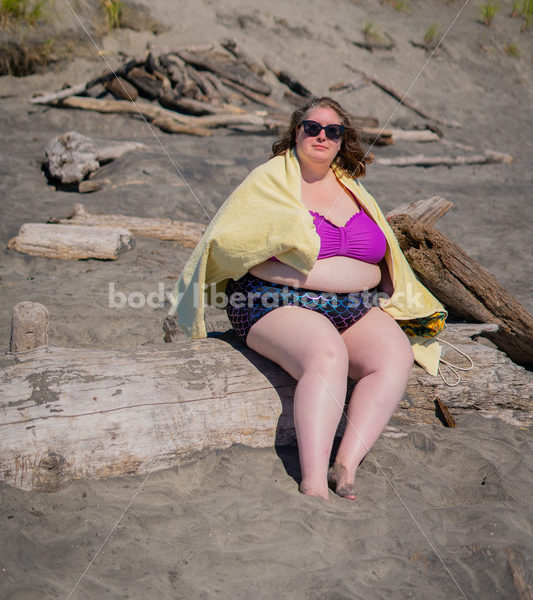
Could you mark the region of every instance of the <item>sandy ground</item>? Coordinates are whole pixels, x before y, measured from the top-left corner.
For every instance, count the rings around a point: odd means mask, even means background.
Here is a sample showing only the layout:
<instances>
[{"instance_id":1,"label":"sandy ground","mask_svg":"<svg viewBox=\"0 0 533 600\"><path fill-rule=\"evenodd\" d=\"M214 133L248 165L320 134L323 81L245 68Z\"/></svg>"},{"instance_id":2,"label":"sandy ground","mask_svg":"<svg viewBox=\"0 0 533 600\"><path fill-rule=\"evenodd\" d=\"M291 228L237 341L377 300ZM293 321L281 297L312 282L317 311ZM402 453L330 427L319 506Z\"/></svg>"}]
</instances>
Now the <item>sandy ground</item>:
<instances>
[{"instance_id":1,"label":"sandy ground","mask_svg":"<svg viewBox=\"0 0 533 600\"><path fill-rule=\"evenodd\" d=\"M506 560L507 546L520 551L530 572L533 565L531 490L533 479L531 432L473 415L462 418L456 431L423 426L403 428L404 438L380 439L360 470L357 504L335 498L331 507L297 494L297 455L294 447L260 450L238 447L207 455L192 464L141 478L75 483L56 493L28 493L1 486L0 597L13 599L54 598L222 598L447 598L518 598ZM441 195L455 204L437 226L484 266L529 310L533 311L531 244L532 223L533 40L531 31L520 33L520 21L509 17L511 2L505 2L490 29L479 23L479 4L432 0L411 2L412 12L400 12L376 0L328 2L316 0L262 3L214 0L204 2L157 0L150 3L154 17L170 29L160 35L123 29L103 38L104 57L114 66L120 63L118 50L133 56L151 43L156 47L214 42L232 35L256 60L271 51L316 94L327 94L330 85L355 78L344 63L361 66L402 91L412 86L411 96L433 113L461 122L461 129L443 128L445 142L431 145L407 144L375 149L376 156L464 154L489 149L510 153L516 159L509 165L420 168L370 167L365 184L385 211L405 201ZM174 243L143 240L117 261L56 261L9 252L5 245L22 224L69 214L77 201L92 211L178 218L207 222L228 194L252 168L267 159L273 137L220 131L208 139L152 132L139 119L30 105L28 100L35 91L51 91L89 79L106 67L89 45L79 56L56 65L45 73L24 78L0 77L1 134L0 338L3 349L8 349L12 305L25 299L44 303L51 313L50 343L57 346L118 347L162 344L162 324L167 307L117 307L118 294L170 291L190 251ZM74 129L88 136L143 141L150 150L127 156L101 170L115 185L91 196L59 191L48 185L40 169L44 146L53 136ZM335 95L354 114L376 116L382 124L420 125L425 121L371 85L358 91ZM367 21L394 37L396 50L371 53L354 45ZM431 58L409 40L420 41L431 22L447 33L443 49ZM223 331L229 326L222 312L210 312L209 328ZM503 47L515 42L521 57L508 56ZM72 16L71 28L81 28Z\"/></svg>"}]
</instances>

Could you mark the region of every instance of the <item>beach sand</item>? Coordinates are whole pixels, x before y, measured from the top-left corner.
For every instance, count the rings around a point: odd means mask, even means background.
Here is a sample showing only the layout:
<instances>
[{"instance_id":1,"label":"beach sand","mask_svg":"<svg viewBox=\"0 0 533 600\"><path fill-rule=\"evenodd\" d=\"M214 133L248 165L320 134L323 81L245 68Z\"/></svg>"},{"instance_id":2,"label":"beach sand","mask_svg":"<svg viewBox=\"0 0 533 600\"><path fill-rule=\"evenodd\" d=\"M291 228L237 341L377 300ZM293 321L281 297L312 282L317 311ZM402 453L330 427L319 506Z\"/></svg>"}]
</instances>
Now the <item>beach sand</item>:
<instances>
[{"instance_id":1,"label":"beach sand","mask_svg":"<svg viewBox=\"0 0 533 600\"><path fill-rule=\"evenodd\" d=\"M513 599L519 597L507 560L507 547L524 563L527 584L533 587L532 507L533 462L531 431L473 414L461 417L455 430L429 426L401 426L399 438L381 437L358 471L356 503L332 496L332 505L298 494L298 453L293 446L259 450L238 446L199 457L189 464L141 477L75 482L56 492L25 492L1 485L0 598L23 600L38 598L281 598L300 599L460 598ZM149 31L117 30L96 39L112 67L120 63L118 52L141 55L148 43L157 48L216 42L231 35L258 62L269 51L317 95L329 94L329 85L357 78L344 63L361 67L401 91L412 85L410 96L434 114L461 122L461 129L443 128L444 141L437 144L402 144L373 150L377 156L468 154L489 149L512 154L513 164L431 168L370 166L364 183L385 211L405 202L440 195L455 204L436 226L486 268L531 312L533 308L531 244L532 225L533 39L510 14L511 2L504 2L490 29L479 22L478 3L412 0L410 13L397 11L387 2L365 0L334 3L317 0L262 3L214 0L204 2L157 0L143 3L168 30L156 36ZM93 212L165 217L208 222L220 204L251 169L267 159L274 137L219 130L210 139L154 132L139 119L30 105L31 94L85 81L106 69L102 58L89 43L78 55L26 78L0 77L1 136L0 304L0 344L8 351L12 306L27 299L47 305L51 319L50 345L93 348L164 347L162 324L168 306L117 307L121 295L170 292L191 250L172 242L138 239L135 248L114 261L63 261L27 256L5 248L22 224L70 214L77 201ZM87 136L140 141L150 147L101 168L114 184L90 195L56 190L48 184L40 169L45 145L52 137L74 129ZM420 125L426 121L372 85L356 91L331 94L356 115L375 115L381 124ZM396 50L369 52L353 45L367 22L394 37ZM432 57L409 42L420 41L431 22L438 24L442 35L451 25L442 48ZM223 312L208 311L209 330L223 331L230 326ZM515 42L521 56L509 56L503 48ZM73 16L70 27L83 33Z\"/></svg>"}]
</instances>

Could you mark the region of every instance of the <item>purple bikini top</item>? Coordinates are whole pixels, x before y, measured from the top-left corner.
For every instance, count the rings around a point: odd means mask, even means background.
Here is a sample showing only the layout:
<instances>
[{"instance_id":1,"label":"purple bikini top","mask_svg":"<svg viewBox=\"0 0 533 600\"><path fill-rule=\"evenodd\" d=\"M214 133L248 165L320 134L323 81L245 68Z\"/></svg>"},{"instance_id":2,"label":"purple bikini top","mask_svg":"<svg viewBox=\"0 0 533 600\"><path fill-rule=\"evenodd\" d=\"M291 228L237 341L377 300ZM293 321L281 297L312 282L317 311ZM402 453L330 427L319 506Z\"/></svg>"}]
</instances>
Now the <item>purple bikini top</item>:
<instances>
[{"instance_id":1,"label":"purple bikini top","mask_svg":"<svg viewBox=\"0 0 533 600\"><path fill-rule=\"evenodd\" d=\"M313 211L309 211L313 218L315 227L320 239L320 248L317 259L329 258L335 256L345 256L377 265L384 257L387 244L385 236L377 224L368 216L354 196L353 196L361 211L356 213L342 226L335 225L322 215Z\"/></svg>"}]
</instances>

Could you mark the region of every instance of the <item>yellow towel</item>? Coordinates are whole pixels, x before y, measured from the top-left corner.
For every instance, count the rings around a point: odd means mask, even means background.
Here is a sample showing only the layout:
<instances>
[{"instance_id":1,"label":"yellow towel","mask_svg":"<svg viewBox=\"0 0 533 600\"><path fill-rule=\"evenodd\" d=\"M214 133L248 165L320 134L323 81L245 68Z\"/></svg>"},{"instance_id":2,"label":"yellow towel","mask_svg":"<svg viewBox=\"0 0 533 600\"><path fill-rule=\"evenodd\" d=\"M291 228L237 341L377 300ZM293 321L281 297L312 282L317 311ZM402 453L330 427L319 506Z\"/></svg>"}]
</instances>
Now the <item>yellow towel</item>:
<instances>
[{"instance_id":1,"label":"yellow towel","mask_svg":"<svg viewBox=\"0 0 533 600\"><path fill-rule=\"evenodd\" d=\"M223 204L210 224L186 264L171 297L173 308L177 313L179 325L188 336L195 338L206 337L204 314L205 301L214 305L224 292L229 278L238 279L254 266L274 256L303 273L308 274L315 262L320 248L320 239L314 226L313 219L301 200L301 180L300 167L295 152L291 150L270 160L252 171ZM362 205L383 231L387 240L386 262L394 285L394 293L390 299L380 299L380 307L403 326L411 341L416 361L432 375L437 375L441 346L432 338L443 329L446 311L438 301L416 278L402 252L392 230L374 199L357 180L350 178L343 170L332 167L340 182L353 192Z\"/></svg>"}]
</instances>

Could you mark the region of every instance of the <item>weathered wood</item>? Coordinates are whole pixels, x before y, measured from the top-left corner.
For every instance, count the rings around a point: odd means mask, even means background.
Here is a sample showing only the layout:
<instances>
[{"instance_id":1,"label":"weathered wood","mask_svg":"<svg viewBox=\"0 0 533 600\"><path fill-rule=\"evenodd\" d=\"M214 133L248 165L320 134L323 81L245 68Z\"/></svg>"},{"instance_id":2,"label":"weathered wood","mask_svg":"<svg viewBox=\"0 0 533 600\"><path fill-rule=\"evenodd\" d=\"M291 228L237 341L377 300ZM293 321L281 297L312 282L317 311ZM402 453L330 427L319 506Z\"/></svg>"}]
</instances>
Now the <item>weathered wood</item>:
<instances>
[{"instance_id":1,"label":"weathered wood","mask_svg":"<svg viewBox=\"0 0 533 600\"><path fill-rule=\"evenodd\" d=\"M168 90L160 96L159 101L162 106L168 109L197 116L212 114L229 113L240 114L247 113L243 108L228 104L216 105L211 103L183 97L172 90Z\"/></svg>"},{"instance_id":2,"label":"weathered wood","mask_svg":"<svg viewBox=\"0 0 533 600\"><path fill-rule=\"evenodd\" d=\"M403 204L393 209L386 214L387 220L394 216L405 214L410 216L419 223L431 226L453 206L453 203L439 196L434 196L428 199L422 199Z\"/></svg>"},{"instance_id":3,"label":"weathered wood","mask_svg":"<svg viewBox=\"0 0 533 600\"><path fill-rule=\"evenodd\" d=\"M185 72L189 79L193 81L196 85L198 89L198 96L202 95L208 98L213 86L209 80L205 77L203 73L197 70L191 65L186 65Z\"/></svg>"},{"instance_id":4,"label":"weathered wood","mask_svg":"<svg viewBox=\"0 0 533 600\"><path fill-rule=\"evenodd\" d=\"M196 117L194 123L200 127L214 127L227 126L250 125L257 126L260 128L272 128L280 126L286 126L286 121L261 114L251 113L244 113L242 114L225 114L209 115L200 117Z\"/></svg>"},{"instance_id":5,"label":"weathered wood","mask_svg":"<svg viewBox=\"0 0 533 600\"><path fill-rule=\"evenodd\" d=\"M174 240L186 247L195 247L205 230L206 225L194 222L173 220L166 218L146 218L130 216L119 214L92 214L80 203L76 203L72 214L65 218L52 218L49 222L65 225L79 225L105 227L117 227L129 230L135 237L152 238L164 240Z\"/></svg>"},{"instance_id":6,"label":"weathered wood","mask_svg":"<svg viewBox=\"0 0 533 600\"><path fill-rule=\"evenodd\" d=\"M122 77L131 69L143 62L136 59L132 59L125 64L113 71L109 71L85 83L78 84L53 93L39 95L32 98L29 102L36 104L47 104L86 92L93 87L99 84L104 84L118 76Z\"/></svg>"},{"instance_id":7,"label":"weathered wood","mask_svg":"<svg viewBox=\"0 0 533 600\"><path fill-rule=\"evenodd\" d=\"M417 103L406 98L406 94L403 94L390 86L384 83L374 75L371 75L349 63L343 63L351 70L362 75L371 82L404 105L423 117L446 126L453 127L461 127L459 122L442 118L435 115L431 115Z\"/></svg>"},{"instance_id":8,"label":"weathered wood","mask_svg":"<svg viewBox=\"0 0 533 600\"><path fill-rule=\"evenodd\" d=\"M263 58L263 62L268 69L274 73L280 82L284 84L293 92L304 98L309 98L313 96L312 92L299 81L290 73L279 65L277 59L271 55L265 55Z\"/></svg>"},{"instance_id":9,"label":"weathered wood","mask_svg":"<svg viewBox=\"0 0 533 600\"><path fill-rule=\"evenodd\" d=\"M263 128L274 128L280 124L279 120L268 117L250 113L236 114L220 114L198 117L188 116L154 105L143 102L132 103L127 101L115 100L99 100L92 98L85 98L75 96L59 101L53 101L52 105L90 110L106 113L133 114L140 114L153 121L153 124L168 132L179 133L187 133L193 135L211 135L207 128L213 127L247 125L253 125Z\"/></svg>"},{"instance_id":10,"label":"weathered wood","mask_svg":"<svg viewBox=\"0 0 533 600\"><path fill-rule=\"evenodd\" d=\"M447 427L454 428L456 427L456 422L445 403L441 399L437 397L435 401L438 411L442 417Z\"/></svg>"},{"instance_id":11,"label":"weathered wood","mask_svg":"<svg viewBox=\"0 0 533 600\"><path fill-rule=\"evenodd\" d=\"M362 77L346 82L342 81L332 85L328 89L333 92L344 93L355 91L364 87L368 86L371 82Z\"/></svg>"},{"instance_id":12,"label":"weathered wood","mask_svg":"<svg viewBox=\"0 0 533 600\"><path fill-rule=\"evenodd\" d=\"M422 154L411 156L406 156L391 158L376 158L375 163L384 166L395 166L399 167L416 166L426 167L437 166L457 166L475 164L481 164L510 163L514 160L511 155L504 153L492 151L485 151L483 155L458 156L454 157L450 156L426 156Z\"/></svg>"},{"instance_id":13,"label":"weathered wood","mask_svg":"<svg viewBox=\"0 0 533 600\"><path fill-rule=\"evenodd\" d=\"M223 38L220 42L221 46L227 50L255 74L261 76L265 74L265 68L253 59L239 46L234 38Z\"/></svg>"},{"instance_id":14,"label":"weathered wood","mask_svg":"<svg viewBox=\"0 0 533 600\"><path fill-rule=\"evenodd\" d=\"M82 93L86 90L86 83L82 83L61 90L57 92L46 94L41 94L34 97L29 101L33 104L46 104L72 96Z\"/></svg>"},{"instance_id":15,"label":"weathered wood","mask_svg":"<svg viewBox=\"0 0 533 600\"><path fill-rule=\"evenodd\" d=\"M442 137L438 133L429 129L417 129L411 130L395 128L387 128L385 131L390 133L394 141L425 143L440 141Z\"/></svg>"},{"instance_id":16,"label":"weathered wood","mask_svg":"<svg viewBox=\"0 0 533 600\"><path fill-rule=\"evenodd\" d=\"M175 86L179 83L184 79L184 64L179 57L175 57L167 55L161 55L159 58L159 62L164 69L172 85Z\"/></svg>"},{"instance_id":17,"label":"weathered wood","mask_svg":"<svg viewBox=\"0 0 533 600\"><path fill-rule=\"evenodd\" d=\"M197 127L190 125L185 125L167 116L161 116L154 119L152 123L163 131L170 133L180 133L205 137L211 136L213 132L208 129L201 127Z\"/></svg>"},{"instance_id":18,"label":"weathered wood","mask_svg":"<svg viewBox=\"0 0 533 600\"><path fill-rule=\"evenodd\" d=\"M156 100L161 94L163 90L163 82L156 76L139 67L135 67L127 73L126 77L129 82L136 87L140 95L150 100Z\"/></svg>"},{"instance_id":19,"label":"weathered wood","mask_svg":"<svg viewBox=\"0 0 533 600\"><path fill-rule=\"evenodd\" d=\"M147 149L146 145L137 142L121 141L114 141L90 138L75 131L71 131L52 139L45 147L46 169L51 177L60 181L65 184L78 183L84 179L88 174L97 170L102 162L107 162L119 158L125 153L130 151Z\"/></svg>"},{"instance_id":20,"label":"weathered wood","mask_svg":"<svg viewBox=\"0 0 533 600\"><path fill-rule=\"evenodd\" d=\"M233 103L235 100L244 104L246 100L241 94L237 94L234 90L230 90L223 85L219 77L215 74L211 72L207 71L204 74L206 81L207 79L216 90L216 97L218 97L222 100L228 103Z\"/></svg>"},{"instance_id":21,"label":"weathered wood","mask_svg":"<svg viewBox=\"0 0 533 600\"><path fill-rule=\"evenodd\" d=\"M50 318L48 309L43 305L37 302L27 301L18 303L14 306L12 315L10 345L10 351L14 353L29 351L48 344L48 339Z\"/></svg>"},{"instance_id":22,"label":"weathered wood","mask_svg":"<svg viewBox=\"0 0 533 600\"><path fill-rule=\"evenodd\" d=\"M254 101L254 102L262 104L271 108L278 108L278 103L273 100L269 97L262 94L257 93L235 82L233 82L223 77L221 80L223 84L232 89L238 92L247 99Z\"/></svg>"},{"instance_id":23,"label":"weathered wood","mask_svg":"<svg viewBox=\"0 0 533 600\"><path fill-rule=\"evenodd\" d=\"M130 231L122 228L81 226L79 225L66 227L62 225L37 223L26 223L21 227L17 236L8 242L8 248L22 253L50 258L57 258L66 260L94 258L110 260L116 260L119 254L134 247L134 240Z\"/></svg>"},{"instance_id":24,"label":"weathered wood","mask_svg":"<svg viewBox=\"0 0 533 600\"><path fill-rule=\"evenodd\" d=\"M291 442L295 439L292 406L295 381L276 365L251 351L230 335L226 339L182 340L164 348L137 348L132 351L76 349L51 347L13 356L0 356L0 438L3 442L0 457L0 480L24 488L50 488L72 479L87 477L106 477L131 473L142 473L189 461L199 452L240 443L255 447L264 447ZM405 397L396 413L394 422L439 422L435 416L434 397L444 398L457 419L468 409L524 426L533 424L533 412L531 404L532 374L514 364L494 348L470 341L468 336L478 334L484 326L451 326L445 335L473 356L477 369L466 373L459 387L449 388L438 378L431 377L417 367L413 369Z\"/></svg>"},{"instance_id":25,"label":"weathered wood","mask_svg":"<svg viewBox=\"0 0 533 600\"><path fill-rule=\"evenodd\" d=\"M507 556L507 563L511 572L514 585L518 595L519 600L533 600L533 591L527 582L527 569L523 555L520 550L508 547L506 548Z\"/></svg>"},{"instance_id":26,"label":"weathered wood","mask_svg":"<svg viewBox=\"0 0 533 600\"><path fill-rule=\"evenodd\" d=\"M105 89L109 91L116 99L123 99L133 101L137 99L138 95L138 91L136 87L130 83L125 79L121 77L116 77L104 83Z\"/></svg>"},{"instance_id":27,"label":"weathered wood","mask_svg":"<svg viewBox=\"0 0 533 600\"><path fill-rule=\"evenodd\" d=\"M155 104L138 101L134 103L127 101L121 100L99 99L73 96L57 101L54 100L49 103L60 108L73 108L94 111L104 113L131 114L140 115L150 120L162 117L166 117L171 119L178 123L185 125L193 123L193 117L186 116L163 108Z\"/></svg>"},{"instance_id":28,"label":"weathered wood","mask_svg":"<svg viewBox=\"0 0 533 600\"><path fill-rule=\"evenodd\" d=\"M469 256L456 244L441 232L417 222L407 215L398 215L389 219L404 253L414 271L422 282L446 307L453 316L469 321L477 321L499 324L499 331L486 336L519 364L529 367L533 366L533 317L508 291L503 288L493 276Z\"/></svg>"},{"instance_id":29,"label":"weathered wood","mask_svg":"<svg viewBox=\"0 0 533 600\"><path fill-rule=\"evenodd\" d=\"M269 95L272 91L271 86L254 74L245 66L241 63L213 54L180 51L178 54L184 61L199 69L205 69L213 72L220 76L240 84L254 91L262 94Z\"/></svg>"}]
</instances>

